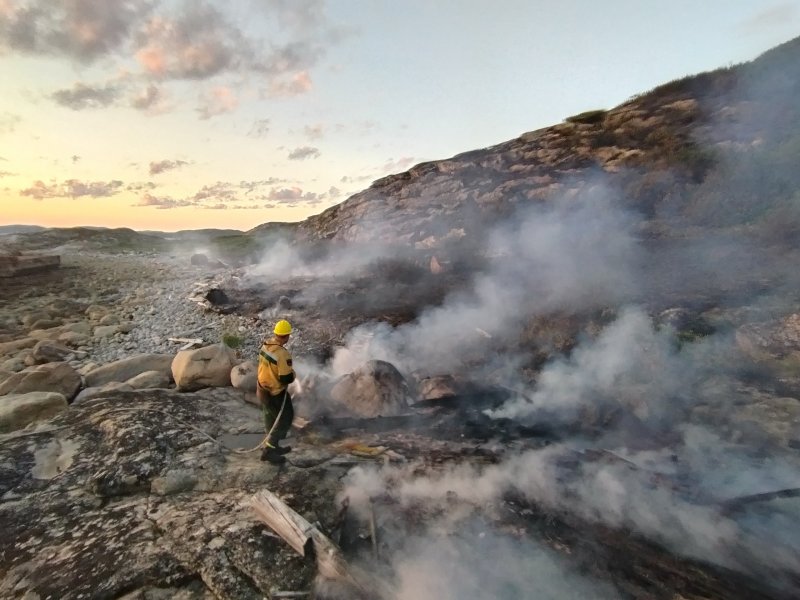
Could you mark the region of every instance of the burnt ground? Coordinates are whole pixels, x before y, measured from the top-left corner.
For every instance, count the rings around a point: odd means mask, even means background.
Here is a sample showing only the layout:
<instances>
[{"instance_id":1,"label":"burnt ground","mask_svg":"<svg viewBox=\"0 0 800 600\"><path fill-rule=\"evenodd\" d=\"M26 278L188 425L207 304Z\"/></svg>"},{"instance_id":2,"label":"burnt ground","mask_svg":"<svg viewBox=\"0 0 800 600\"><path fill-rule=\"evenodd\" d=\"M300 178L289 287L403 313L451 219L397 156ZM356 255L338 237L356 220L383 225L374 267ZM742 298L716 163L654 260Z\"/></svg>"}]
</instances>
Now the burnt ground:
<instances>
[{"instance_id":1,"label":"burnt ground","mask_svg":"<svg viewBox=\"0 0 800 600\"><path fill-rule=\"evenodd\" d=\"M337 480L353 465L381 465L399 455L420 475L444 471L463 463L481 468L499 465L517 454L551 447L563 442L598 438L607 422L582 423L575 426L526 426L511 420L491 420L481 412L506 400L509 391L488 387L467 395L416 405L412 415L371 419L319 419L295 436L300 446L331 449L339 455L334 464L315 465L312 472L290 464L269 485L284 496L289 504L340 542L349 558L373 565L377 571L390 573L392 552L404 544L397 532L422 535L436 527L447 508L418 504L409 509L390 493L373 497L378 523L380 558L374 561L368 528L356 517L336 518L339 487L332 484L307 496L307 478ZM708 561L693 560L626 527L611 527L572 512L508 493L490 506L476 505L470 498L449 497L454 512L468 510L481 529L516 540L532 540L553 552L578 573L613 586L619 597L640 599L795 598L800 585L796 577L777 568L771 572L730 569ZM299 279L248 288L225 288L232 312L250 316L272 308L286 296L303 332L303 349L324 358L344 337L351 327L368 320L384 321L394 325L413 320L421 306L439 304L446 295L469 280L462 272L435 276L418 267L409 267L406 276L393 281L374 273L348 278ZM601 311L588 315L560 315L531 327L530 339L547 339L543 361L554 352L568 352L579 336L590 335L614 317ZM88 279L75 277L77 271L68 265L59 270L8 284L0 297L7 304L43 293L57 294L66 288L76 290L76 296L102 296L102 289L80 294ZM623 460L613 453L576 452L562 464L564 480L579 478L586 464L597 464L598 457L616 464ZM641 476L655 488L661 486L695 503L706 504L714 499L691 497L693 482L642 471ZM271 539L270 552L281 552L285 562L298 569L291 579L296 589L310 585L311 571L300 565L280 543ZM456 524L446 535L460 542L480 549L481 539L472 528ZM671 439L665 434L652 445L669 446ZM639 438L653 437L653 432L643 429L634 433ZM759 381L762 389L779 383L767 378ZM769 510L766 502L753 504L754 510ZM190 570L180 576L195 584ZM784 386L780 393L794 394L796 389ZM113 281L108 280L109 291L116 289ZM714 304L699 304L704 311ZM528 597L522 593L508 597Z\"/></svg>"},{"instance_id":2,"label":"burnt ground","mask_svg":"<svg viewBox=\"0 0 800 600\"><path fill-rule=\"evenodd\" d=\"M634 599L728 599L781 600L795 598L800 586L800 575L777 568L766 577L682 556L628 528L608 526L566 510L531 501L520 494L508 493L488 506L460 497L457 492L448 492L443 503L419 501L410 505L401 503L390 488L372 497L370 501L376 522L377 558L368 522L346 513L330 533L351 560L367 564L370 569L392 579L392 558L406 539L430 535L431 529L441 530L443 518L450 513L468 513L448 523L446 537L452 543L479 551L483 543L491 554L491 544L482 540L486 531L516 541L533 541L563 559L573 574L612 585L615 597ZM497 423L485 417L480 411L502 400L502 391L429 403L421 414L371 419L324 418L314 422L296 436L299 442L349 448L353 454L369 457L373 448L386 453L384 461L401 456L412 463L411 471L422 476L452 470L454 465L465 464L478 468L501 464L515 454L542 449L564 440L575 439L576 430L526 427L508 421ZM564 480L579 478L582 471L604 463L621 464L648 481L648 485L688 497L693 493L682 478L643 471L611 452L599 450L573 451L560 460ZM530 597L524 589L514 590L512 581L502 598ZM728 509L722 502L714 506L722 516Z\"/></svg>"}]
</instances>

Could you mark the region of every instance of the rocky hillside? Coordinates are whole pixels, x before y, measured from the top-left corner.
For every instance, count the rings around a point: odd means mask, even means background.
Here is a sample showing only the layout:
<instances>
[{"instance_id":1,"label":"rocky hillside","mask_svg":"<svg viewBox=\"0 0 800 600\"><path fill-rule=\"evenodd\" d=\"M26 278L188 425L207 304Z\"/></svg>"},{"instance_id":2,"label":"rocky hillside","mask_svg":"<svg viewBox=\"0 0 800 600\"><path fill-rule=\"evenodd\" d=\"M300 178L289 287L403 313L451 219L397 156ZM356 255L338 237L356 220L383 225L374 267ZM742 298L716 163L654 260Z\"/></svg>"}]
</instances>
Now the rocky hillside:
<instances>
[{"instance_id":1,"label":"rocky hillside","mask_svg":"<svg viewBox=\"0 0 800 600\"><path fill-rule=\"evenodd\" d=\"M796 100L800 85L800 37L770 51L750 63L672 81L612 109L589 111L566 119L563 123L521 135L517 139L443 160L419 164L405 172L375 181L368 189L300 224L300 230L307 238L411 243L420 248L432 248L477 232L488 223L513 213L520 206L571 196L598 184L606 185L627 206L635 209L659 234L677 224L683 229L687 223L708 227L730 227L745 224L765 227L768 234L795 235L797 216L792 200L800 178L791 166L800 146L800 112ZM787 212L794 221L787 224Z\"/></svg>"}]
</instances>

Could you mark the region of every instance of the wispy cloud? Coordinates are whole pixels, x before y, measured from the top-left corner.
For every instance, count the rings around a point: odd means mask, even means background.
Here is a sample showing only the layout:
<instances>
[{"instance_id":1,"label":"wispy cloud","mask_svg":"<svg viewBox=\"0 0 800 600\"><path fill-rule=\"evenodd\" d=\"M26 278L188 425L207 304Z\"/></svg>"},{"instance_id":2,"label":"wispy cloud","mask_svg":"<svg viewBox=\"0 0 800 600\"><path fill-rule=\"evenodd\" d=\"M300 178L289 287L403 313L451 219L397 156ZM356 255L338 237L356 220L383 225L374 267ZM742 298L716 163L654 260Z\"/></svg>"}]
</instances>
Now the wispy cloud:
<instances>
[{"instance_id":1,"label":"wispy cloud","mask_svg":"<svg viewBox=\"0 0 800 600\"><path fill-rule=\"evenodd\" d=\"M304 132L308 139L313 141L321 139L324 135L325 131L325 126L322 124L315 124L313 125L308 125L304 127Z\"/></svg>"},{"instance_id":2,"label":"wispy cloud","mask_svg":"<svg viewBox=\"0 0 800 600\"><path fill-rule=\"evenodd\" d=\"M214 184L204 186L191 197L196 202L208 202L212 201L217 202L234 202L239 200L235 185L227 182L217 182Z\"/></svg>"},{"instance_id":3,"label":"wispy cloud","mask_svg":"<svg viewBox=\"0 0 800 600\"><path fill-rule=\"evenodd\" d=\"M301 95L309 92L313 88L313 84L310 75L307 71L301 71L285 77L278 77L272 80L268 87L268 97L288 97Z\"/></svg>"},{"instance_id":4,"label":"wispy cloud","mask_svg":"<svg viewBox=\"0 0 800 600\"><path fill-rule=\"evenodd\" d=\"M160 209L169 209L185 207L193 205L193 202L183 199L175 199L168 196L155 196L149 193L144 193L142 196L138 204L131 205L135 207L148 207Z\"/></svg>"},{"instance_id":5,"label":"wispy cloud","mask_svg":"<svg viewBox=\"0 0 800 600\"><path fill-rule=\"evenodd\" d=\"M75 179L71 179L60 183L46 184L40 180L33 183L31 187L20 191L20 195L40 200L51 198L72 198L85 197L102 198L114 196L123 186L123 181L115 180L107 182L83 182Z\"/></svg>"},{"instance_id":6,"label":"wispy cloud","mask_svg":"<svg viewBox=\"0 0 800 600\"><path fill-rule=\"evenodd\" d=\"M386 161L380 168L381 171L385 173L392 173L400 171L404 171L414 164L415 160L413 157L403 157L396 160L391 158Z\"/></svg>"},{"instance_id":7,"label":"wispy cloud","mask_svg":"<svg viewBox=\"0 0 800 600\"><path fill-rule=\"evenodd\" d=\"M131 106L136 109L151 115L162 114L169 111L171 108L168 96L163 88L155 84L151 83L134 95L131 99Z\"/></svg>"},{"instance_id":8,"label":"wispy cloud","mask_svg":"<svg viewBox=\"0 0 800 600\"><path fill-rule=\"evenodd\" d=\"M203 121L219 115L234 111L238 105L238 100L231 88L224 86L216 86L206 93L200 98L200 104L196 110Z\"/></svg>"},{"instance_id":9,"label":"wispy cloud","mask_svg":"<svg viewBox=\"0 0 800 600\"><path fill-rule=\"evenodd\" d=\"M121 92L120 88L113 85L91 86L77 81L71 89L63 89L52 93L51 97L57 104L73 110L78 110L108 107L116 101Z\"/></svg>"},{"instance_id":10,"label":"wispy cloud","mask_svg":"<svg viewBox=\"0 0 800 600\"><path fill-rule=\"evenodd\" d=\"M312 159L318 158L320 156L320 152L318 148L307 146L296 148L289 153L288 158L290 160L303 160L311 158Z\"/></svg>"},{"instance_id":11,"label":"wispy cloud","mask_svg":"<svg viewBox=\"0 0 800 600\"><path fill-rule=\"evenodd\" d=\"M800 15L796 6L790 3L783 3L764 8L755 15L741 23L740 28L747 33L760 33L765 31L769 32L777 28L782 28L796 21Z\"/></svg>"},{"instance_id":12,"label":"wispy cloud","mask_svg":"<svg viewBox=\"0 0 800 600\"><path fill-rule=\"evenodd\" d=\"M21 117L15 114L7 112L3 112L5 113L0 114L0 134L10 133L14 131L19 123L21 122Z\"/></svg>"},{"instance_id":13,"label":"wispy cloud","mask_svg":"<svg viewBox=\"0 0 800 600\"><path fill-rule=\"evenodd\" d=\"M318 194L310 192L304 192L300 187L292 187L290 188L273 188L266 198L272 203L276 203L291 206L297 206L301 204L315 205L320 203L321 199Z\"/></svg>"},{"instance_id":14,"label":"wispy cloud","mask_svg":"<svg viewBox=\"0 0 800 600\"><path fill-rule=\"evenodd\" d=\"M258 138L262 138L266 136L269 131L270 127L270 119L260 119L255 121L254 121L247 135L250 137Z\"/></svg>"},{"instance_id":15,"label":"wispy cloud","mask_svg":"<svg viewBox=\"0 0 800 600\"><path fill-rule=\"evenodd\" d=\"M176 169L189 164L187 161L179 160L162 160L158 161L150 162L149 167L149 173L151 176L163 173L167 171Z\"/></svg>"}]
</instances>

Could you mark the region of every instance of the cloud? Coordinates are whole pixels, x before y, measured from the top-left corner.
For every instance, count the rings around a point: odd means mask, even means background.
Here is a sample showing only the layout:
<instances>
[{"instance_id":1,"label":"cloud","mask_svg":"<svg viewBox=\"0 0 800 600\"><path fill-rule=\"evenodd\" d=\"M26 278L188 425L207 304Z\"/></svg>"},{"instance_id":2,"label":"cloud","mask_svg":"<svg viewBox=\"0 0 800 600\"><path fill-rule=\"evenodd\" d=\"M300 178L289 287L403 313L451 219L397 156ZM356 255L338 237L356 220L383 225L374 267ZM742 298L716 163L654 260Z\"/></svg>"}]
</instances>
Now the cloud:
<instances>
[{"instance_id":1,"label":"cloud","mask_svg":"<svg viewBox=\"0 0 800 600\"><path fill-rule=\"evenodd\" d=\"M362 183L370 180L374 177L370 175L364 175L355 177L349 176L342 176L340 179L340 183L348 184L351 183Z\"/></svg>"},{"instance_id":2,"label":"cloud","mask_svg":"<svg viewBox=\"0 0 800 600\"><path fill-rule=\"evenodd\" d=\"M400 171L404 171L414 164L415 160L413 157L403 157L396 160L389 158L381 168L382 171L386 173L392 173Z\"/></svg>"},{"instance_id":3,"label":"cloud","mask_svg":"<svg viewBox=\"0 0 800 600\"><path fill-rule=\"evenodd\" d=\"M213 203L216 206L229 203L240 202L241 200L237 193L236 185L228 182L217 182L214 184L204 186L190 198L197 205L202 205L206 208L210 207L209 203Z\"/></svg>"},{"instance_id":4,"label":"cloud","mask_svg":"<svg viewBox=\"0 0 800 600\"><path fill-rule=\"evenodd\" d=\"M274 15L277 19L281 29L291 31L304 36L310 36L328 26L324 14L324 0L266 0L265 5Z\"/></svg>"},{"instance_id":5,"label":"cloud","mask_svg":"<svg viewBox=\"0 0 800 600\"><path fill-rule=\"evenodd\" d=\"M305 146L296 148L290 152L288 156L289 160L304 160L310 158L318 158L320 155L320 150L314 147Z\"/></svg>"},{"instance_id":6,"label":"cloud","mask_svg":"<svg viewBox=\"0 0 800 600\"><path fill-rule=\"evenodd\" d=\"M48 0L31 0L5 3L0 15L0 48L31 54L60 55L86 63L92 62L105 55L120 48L129 38L131 33L153 8L154 4L151 0L74 0L67 2L52 2Z\"/></svg>"},{"instance_id":7,"label":"cloud","mask_svg":"<svg viewBox=\"0 0 800 600\"><path fill-rule=\"evenodd\" d=\"M798 11L797 7L789 3L784 3L766 8L741 23L740 28L748 33L760 33L766 31L768 32L778 28L782 28L796 20L798 16Z\"/></svg>"},{"instance_id":8,"label":"cloud","mask_svg":"<svg viewBox=\"0 0 800 600\"><path fill-rule=\"evenodd\" d=\"M80 161L81 157L78 155L72 155L71 158L72 163L75 164Z\"/></svg>"},{"instance_id":9,"label":"cloud","mask_svg":"<svg viewBox=\"0 0 800 600\"><path fill-rule=\"evenodd\" d=\"M126 185L126 191L131 191L138 192L142 191L155 189L157 187L155 183L151 182L137 182Z\"/></svg>"},{"instance_id":10,"label":"cloud","mask_svg":"<svg viewBox=\"0 0 800 600\"><path fill-rule=\"evenodd\" d=\"M3 112L5 113L0 114L0 134L11 133L15 130L17 126L21 121L21 117L15 114L7 112Z\"/></svg>"},{"instance_id":11,"label":"cloud","mask_svg":"<svg viewBox=\"0 0 800 600\"><path fill-rule=\"evenodd\" d=\"M37 200L52 198L70 198L87 197L102 198L114 196L123 185L123 181L115 180L107 182L83 182L73 179L60 183L46 184L40 180L36 181L31 187L20 191L20 195L32 197Z\"/></svg>"},{"instance_id":12,"label":"cloud","mask_svg":"<svg viewBox=\"0 0 800 600\"><path fill-rule=\"evenodd\" d=\"M222 203L218 203L216 204L203 206L202 208L213 210L224 210L228 208L227 204Z\"/></svg>"},{"instance_id":13,"label":"cloud","mask_svg":"<svg viewBox=\"0 0 800 600\"><path fill-rule=\"evenodd\" d=\"M238 67L246 57L252 55L251 44L234 25L230 24L222 13L211 5L201 2L184 4L184 9L177 18L155 16L149 20L138 40L139 48L136 53L136 59L147 74L158 78L177 79L205 79L220 73L227 69Z\"/></svg>"},{"instance_id":14,"label":"cloud","mask_svg":"<svg viewBox=\"0 0 800 600\"><path fill-rule=\"evenodd\" d=\"M324 125L320 124L316 124L314 125L309 125L304 127L304 132L307 137L312 141L321 139L324 135L325 131Z\"/></svg>"},{"instance_id":15,"label":"cloud","mask_svg":"<svg viewBox=\"0 0 800 600\"><path fill-rule=\"evenodd\" d=\"M293 187L289 188L273 188L267 196L268 201L275 203L285 204L289 206L296 206L302 203L312 205L319 204L321 200L318 194L310 192L304 192L300 187Z\"/></svg>"},{"instance_id":16,"label":"cloud","mask_svg":"<svg viewBox=\"0 0 800 600\"><path fill-rule=\"evenodd\" d=\"M50 96L57 104L73 110L91 109L108 107L114 103L120 94L120 89L112 85L107 85L95 87L79 82L74 84L73 89L63 89L55 92Z\"/></svg>"},{"instance_id":17,"label":"cloud","mask_svg":"<svg viewBox=\"0 0 800 600\"><path fill-rule=\"evenodd\" d=\"M231 112L237 108L238 104L238 100L231 88L224 86L218 86L202 96L200 100L201 103L196 110L199 114L201 120L206 120L219 115Z\"/></svg>"},{"instance_id":18,"label":"cloud","mask_svg":"<svg viewBox=\"0 0 800 600\"><path fill-rule=\"evenodd\" d=\"M301 71L287 78L277 78L270 82L268 89L268 96L273 97L287 97L301 95L310 91L313 86L309 73L306 71Z\"/></svg>"},{"instance_id":19,"label":"cloud","mask_svg":"<svg viewBox=\"0 0 800 600\"><path fill-rule=\"evenodd\" d=\"M269 131L270 125L270 119L260 119L255 121L254 121L248 133L248 137L261 138L266 136Z\"/></svg>"},{"instance_id":20,"label":"cloud","mask_svg":"<svg viewBox=\"0 0 800 600\"><path fill-rule=\"evenodd\" d=\"M0 178L4 177L13 176L15 175L15 173L7 171L0 171Z\"/></svg>"},{"instance_id":21,"label":"cloud","mask_svg":"<svg viewBox=\"0 0 800 600\"><path fill-rule=\"evenodd\" d=\"M155 84L150 84L131 98L131 106L136 109L152 115L161 114L170 110L170 107L166 93L163 89Z\"/></svg>"},{"instance_id":22,"label":"cloud","mask_svg":"<svg viewBox=\"0 0 800 600\"><path fill-rule=\"evenodd\" d=\"M146 192L141 198L139 203L131 205L135 207L153 207L159 209L168 209L192 206L193 204L191 201L183 199L174 199L168 196L158 197Z\"/></svg>"},{"instance_id":23,"label":"cloud","mask_svg":"<svg viewBox=\"0 0 800 600\"><path fill-rule=\"evenodd\" d=\"M173 160L163 160L159 161L149 162L149 175L156 175L167 171L176 169L188 164L190 164L186 161L180 160L171 161Z\"/></svg>"}]
</instances>

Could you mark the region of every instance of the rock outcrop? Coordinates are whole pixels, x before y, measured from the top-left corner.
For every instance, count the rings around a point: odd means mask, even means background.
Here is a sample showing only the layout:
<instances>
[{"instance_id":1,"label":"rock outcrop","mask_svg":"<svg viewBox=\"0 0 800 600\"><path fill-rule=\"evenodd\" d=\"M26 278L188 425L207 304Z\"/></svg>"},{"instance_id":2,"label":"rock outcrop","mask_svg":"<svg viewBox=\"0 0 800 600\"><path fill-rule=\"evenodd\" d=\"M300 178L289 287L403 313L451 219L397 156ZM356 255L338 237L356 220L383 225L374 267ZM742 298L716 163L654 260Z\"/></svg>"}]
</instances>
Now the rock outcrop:
<instances>
[{"instance_id":1,"label":"rock outcrop","mask_svg":"<svg viewBox=\"0 0 800 600\"><path fill-rule=\"evenodd\" d=\"M339 469L292 469L279 477L276 467L260 462L257 454L236 454L211 438L259 426L259 411L242 403L238 393L229 388L189 395L165 391L117 393L71 406L35 435L0 437L0 529L3 533L3 550L0 554L0 596L33 598L102 597L210 597L231 599L267 597L271 589L308 589L313 574L309 564L298 557L280 540L268 534L247 506L246 499L261 486L280 484L282 490L302 490L305 499L298 509L313 512L330 524L334 478L343 474Z\"/></svg>"}]
</instances>

